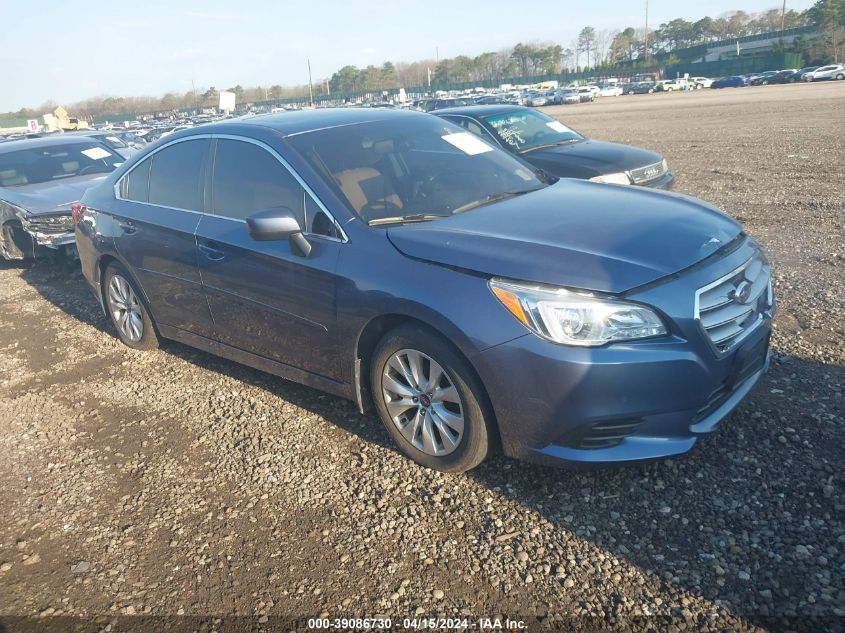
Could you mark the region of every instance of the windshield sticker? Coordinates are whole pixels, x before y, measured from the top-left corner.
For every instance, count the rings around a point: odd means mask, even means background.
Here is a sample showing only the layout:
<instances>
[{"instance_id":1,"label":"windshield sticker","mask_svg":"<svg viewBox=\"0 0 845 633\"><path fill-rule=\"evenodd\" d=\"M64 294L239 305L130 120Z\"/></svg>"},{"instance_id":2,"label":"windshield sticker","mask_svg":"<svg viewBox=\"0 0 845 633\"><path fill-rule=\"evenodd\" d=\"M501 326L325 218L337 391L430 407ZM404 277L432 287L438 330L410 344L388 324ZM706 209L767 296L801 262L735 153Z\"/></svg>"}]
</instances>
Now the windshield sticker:
<instances>
[{"instance_id":1,"label":"windshield sticker","mask_svg":"<svg viewBox=\"0 0 845 633\"><path fill-rule=\"evenodd\" d=\"M545 123L548 127L557 132L564 133L572 131L564 125L558 121L552 121Z\"/></svg>"},{"instance_id":2,"label":"windshield sticker","mask_svg":"<svg viewBox=\"0 0 845 633\"><path fill-rule=\"evenodd\" d=\"M80 152L92 160L97 160L107 158L112 156L111 153L99 147L94 147Z\"/></svg>"},{"instance_id":3,"label":"windshield sticker","mask_svg":"<svg viewBox=\"0 0 845 633\"><path fill-rule=\"evenodd\" d=\"M495 149L474 135L468 132L458 133L448 134L441 137L442 139L469 155L475 155L492 151Z\"/></svg>"}]
</instances>

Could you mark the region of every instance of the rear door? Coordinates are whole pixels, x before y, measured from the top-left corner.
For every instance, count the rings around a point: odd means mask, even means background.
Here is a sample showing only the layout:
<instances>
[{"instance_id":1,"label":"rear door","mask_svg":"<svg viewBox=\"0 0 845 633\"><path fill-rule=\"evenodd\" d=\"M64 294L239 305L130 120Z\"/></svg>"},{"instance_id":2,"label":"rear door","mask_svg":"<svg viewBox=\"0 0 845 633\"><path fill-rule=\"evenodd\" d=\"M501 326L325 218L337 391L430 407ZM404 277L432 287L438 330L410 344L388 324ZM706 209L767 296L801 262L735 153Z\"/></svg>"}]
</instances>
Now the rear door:
<instances>
[{"instance_id":1,"label":"rear door","mask_svg":"<svg viewBox=\"0 0 845 633\"><path fill-rule=\"evenodd\" d=\"M320 206L274 150L256 141L229 137L217 139L212 171L210 212L203 216L197 231L197 256L203 284L215 324L216 338L223 343L324 377L335 378L340 375L336 334L335 271L340 249L343 245L339 228L325 209ZM252 212L286 206L296 214L313 249L307 258L293 251L288 241L255 241L248 234L245 219Z\"/></svg>"},{"instance_id":2,"label":"rear door","mask_svg":"<svg viewBox=\"0 0 845 633\"><path fill-rule=\"evenodd\" d=\"M211 143L210 136L175 141L145 159L124 176L118 184L118 200L116 218L119 228L115 242L116 250L132 269L149 301L156 323L168 325L205 336L212 335L211 316L202 287L197 265L194 233L200 220L204 202L205 178Z\"/></svg>"}]
</instances>

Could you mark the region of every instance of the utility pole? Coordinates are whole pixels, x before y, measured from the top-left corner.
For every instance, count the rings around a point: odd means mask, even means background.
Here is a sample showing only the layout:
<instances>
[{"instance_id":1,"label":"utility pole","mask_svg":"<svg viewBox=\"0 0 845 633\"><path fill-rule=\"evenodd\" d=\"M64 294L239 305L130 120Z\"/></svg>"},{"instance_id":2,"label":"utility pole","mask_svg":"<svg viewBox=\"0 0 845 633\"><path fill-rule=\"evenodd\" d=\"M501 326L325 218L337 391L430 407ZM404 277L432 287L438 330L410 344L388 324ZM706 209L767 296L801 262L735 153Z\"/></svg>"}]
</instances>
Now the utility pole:
<instances>
[{"instance_id":1,"label":"utility pole","mask_svg":"<svg viewBox=\"0 0 845 633\"><path fill-rule=\"evenodd\" d=\"M331 93L330 92L329 80L327 79L325 80L326 90L327 96L330 96Z\"/></svg>"},{"instance_id":2,"label":"utility pole","mask_svg":"<svg viewBox=\"0 0 845 633\"><path fill-rule=\"evenodd\" d=\"M645 65L648 66L648 58L649 54L648 49L648 0L645 0L645 19L644 42L644 49Z\"/></svg>"},{"instance_id":3,"label":"utility pole","mask_svg":"<svg viewBox=\"0 0 845 633\"><path fill-rule=\"evenodd\" d=\"M313 91L311 71L310 58L308 58L307 61L308 70L309 84L309 105L313 106L314 102L313 97Z\"/></svg>"},{"instance_id":4,"label":"utility pole","mask_svg":"<svg viewBox=\"0 0 845 633\"><path fill-rule=\"evenodd\" d=\"M782 10L781 31L782 33L785 29L785 16L786 4L786 0L783 1Z\"/></svg>"}]
</instances>

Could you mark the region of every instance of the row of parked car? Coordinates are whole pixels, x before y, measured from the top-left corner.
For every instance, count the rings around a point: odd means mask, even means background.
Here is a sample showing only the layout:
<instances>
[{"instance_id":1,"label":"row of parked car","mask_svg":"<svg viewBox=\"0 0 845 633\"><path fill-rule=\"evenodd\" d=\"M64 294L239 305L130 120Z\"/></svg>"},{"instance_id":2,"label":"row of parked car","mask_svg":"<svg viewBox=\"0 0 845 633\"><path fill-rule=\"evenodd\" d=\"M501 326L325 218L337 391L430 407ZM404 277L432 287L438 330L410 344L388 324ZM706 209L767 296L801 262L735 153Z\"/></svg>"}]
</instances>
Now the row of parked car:
<instances>
[{"instance_id":1,"label":"row of parked car","mask_svg":"<svg viewBox=\"0 0 845 633\"><path fill-rule=\"evenodd\" d=\"M711 88L722 88L767 85L834 80L845 80L845 64L835 64L820 67L814 66L797 69L788 69L767 71L760 73L748 75L738 75L722 78L713 82Z\"/></svg>"},{"instance_id":2,"label":"row of parked car","mask_svg":"<svg viewBox=\"0 0 845 633\"><path fill-rule=\"evenodd\" d=\"M177 131L126 159L95 136L67 135L0 143L0 207L5 257L30 257L38 247L76 246L85 279L123 344L142 350L166 337L354 401L361 411L373 407L400 451L425 466L446 471L473 469L499 446L507 455L548 464L644 461L684 453L739 405L766 370L773 300L768 260L737 223L700 200L658 192L673 182L664 158L644 150L591 140L539 111L511 103L437 110L437 114L391 110L327 109L246 117Z\"/></svg>"}]
</instances>

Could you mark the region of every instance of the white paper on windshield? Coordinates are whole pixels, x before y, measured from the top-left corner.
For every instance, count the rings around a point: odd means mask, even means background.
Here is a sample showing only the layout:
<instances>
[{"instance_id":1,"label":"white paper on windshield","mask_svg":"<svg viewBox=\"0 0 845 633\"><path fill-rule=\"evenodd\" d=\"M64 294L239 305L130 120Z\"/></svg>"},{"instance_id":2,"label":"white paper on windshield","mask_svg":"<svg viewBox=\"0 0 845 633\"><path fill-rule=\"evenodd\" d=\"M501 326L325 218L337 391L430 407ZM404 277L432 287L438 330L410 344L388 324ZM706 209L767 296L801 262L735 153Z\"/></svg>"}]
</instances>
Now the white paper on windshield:
<instances>
[{"instance_id":1,"label":"white paper on windshield","mask_svg":"<svg viewBox=\"0 0 845 633\"><path fill-rule=\"evenodd\" d=\"M570 129L558 121L552 121L545 124L556 132L564 133L572 131Z\"/></svg>"},{"instance_id":2,"label":"white paper on windshield","mask_svg":"<svg viewBox=\"0 0 845 633\"><path fill-rule=\"evenodd\" d=\"M97 160L113 156L110 152L98 147L94 147L86 150L82 150L81 153L93 160Z\"/></svg>"},{"instance_id":3,"label":"white paper on windshield","mask_svg":"<svg viewBox=\"0 0 845 633\"><path fill-rule=\"evenodd\" d=\"M469 155L475 155L491 151L495 149L474 135L468 132L443 135L442 139Z\"/></svg>"}]
</instances>

